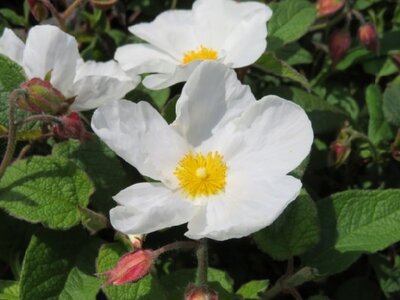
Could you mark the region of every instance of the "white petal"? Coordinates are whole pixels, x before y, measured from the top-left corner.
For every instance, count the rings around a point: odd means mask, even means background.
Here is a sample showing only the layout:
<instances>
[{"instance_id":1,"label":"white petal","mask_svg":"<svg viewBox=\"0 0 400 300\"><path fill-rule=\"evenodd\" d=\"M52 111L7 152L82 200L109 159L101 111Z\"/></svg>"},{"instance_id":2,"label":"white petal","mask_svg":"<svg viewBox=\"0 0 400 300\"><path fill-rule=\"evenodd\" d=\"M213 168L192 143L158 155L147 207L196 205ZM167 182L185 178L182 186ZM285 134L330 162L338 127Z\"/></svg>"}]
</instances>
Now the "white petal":
<instances>
[{"instance_id":1,"label":"white petal","mask_svg":"<svg viewBox=\"0 0 400 300\"><path fill-rule=\"evenodd\" d=\"M143 23L130 27L129 29L132 33L156 47L169 54L178 61L181 61L186 51L196 49L200 46L195 37L193 29L193 16L191 11L187 10L171 10L162 13L156 17L154 21L150 23Z\"/></svg>"},{"instance_id":2,"label":"white petal","mask_svg":"<svg viewBox=\"0 0 400 300\"><path fill-rule=\"evenodd\" d=\"M128 206L118 206L110 210L110 220L113 227L122 232L129 234L137 233L146 234L157 230L182 224L187 222L192 216L195 210L190 201L184 200L177 194L180 192L174 192L159 183L140 183L129 187L115 196L115 200Z\"/></svg>"},{"instance_id":3,"label":"white petal","mask_svg":"<svg viewBox=\"0 0 400 300\"><path fill-rule=\"evenodd\" d=\"M104 103L114 100L123 98L126 94L128 92L134 89L140 81L138 76L131 78L126 75L115 61L110 61L103 63L97 63L93 61L91 61L84 63L80 63L77 69L77 72L71 93L77 96L70 108L71 111L80 111L93 109L98 107Z\"/></svg>"},{"instance_id":4,"label":"white petal","mask_svg":"<svg viewBox=\"0 0 400 300\"><path fill-rule=\"evenodd\" d=\"M269 19L272 13L270 9L264 4L253 1L240 3L230 0L197 0L193 6L193 11L195 20L194 25L197 38L207 47L218 49L224 49L226 39L232 39L232 35L238 36L237 39L242 39L244 43L237 46L246 47L250 52L253 44L246 44L248 39L247 34L253 35L253 32L244 32L238 28L248 27L244 24L251 22L254 18L258 20L257 24L265 29L267 20ZM258 38L263 38L265 41L266 31L265 36L261 37L257 32L256 39L258 45ZM260 31L255 26L251 28Z\"/></svg>"},{"instance_id":5,"label":"white petal","mask_svg":"<svg viewBox=\"0 0 400 300\"><path fill-rule=\"evenodd\" d=\"M13 31L7 28L5 28L3 34L0 39L0 54L2 54L6 56L14 61L20 65L22 65L22 61L23 53L25 46L23 42L17 37Z\"/></svg>"},{"instance_id":6,"label":"white petal","mask_svg":"<svg viewBox=\"0 0 400 300\"><path fill-rule=\"evenodd\" d=\"M241 115L245 108L254 103L255 100L248 86L242 85L238 79L235 72L222 64L214 62L207 61L202 63L192 74L185 85L176 106L176 112L177 118L173 124L181 133L193 146L197 146L203 141L207 139L220 128L225 126L229 121Z\"/></svg>"},{"instance_id":7,"label":"white petal","mask_svg":"<svg viewBox=\"0 0 400 300\"><path fill-rule=\"evenodd\" d=\"M77 43L74 37L62 31L58 27L47 25L40 25L32 28L29 33L23 57L23 65L29 77L38 77L43 79L48 72L51 71L51 83L64 94L68 94L73 82L75 75L77 62L80 57Z\"/></svg>"},{"instance_id":8,"label":"white petal","mask_svg":"<svg viewBox=\"0 0 400 300\"><path fill-rule=\"evenodd\" d=\"M175 69L177 62L172 59L169 55L148 44L130 44L117 48L115 55L115 59L119 62L122 68L127 72L135 74L150 73L173 73Z\"/></svg>"},{"instance_id":9,"label":"white petal","mask_svg":"<svg viewBox=\"0 0 400 300\"><path fill-rule=\"evenodd\" d=\"M157 111L149 104L145 102L135 103L125 100L108 102L96 110L93 115L92 120L92 127L96 134L104 140L108 146L129 163L136 167L141 174L163 182L167 185L173 187L177 187L177 180L173 173L178 163L184 155L189 149L186 143L173 128L169 126Z\"/></svg>"},{"instance_id":10,"label":"white petal","mask_svg":"<svg viewBox=\"0 0 400 300\"><path fill-rule=\"evenodd\" d=\"M301 186L301 181L290 176L285 176L271 180L267 178L261 178L255 179L244 176L239 173L227 182L226 192L220 196L209 200L188 224L188 231L185 235L193 239L198 239L206 237L217 240L224 240L232 238L240 238L248 235L261 229L275 221L287 206L291 202L298 196Z\"/></svg>"}]
</instances>

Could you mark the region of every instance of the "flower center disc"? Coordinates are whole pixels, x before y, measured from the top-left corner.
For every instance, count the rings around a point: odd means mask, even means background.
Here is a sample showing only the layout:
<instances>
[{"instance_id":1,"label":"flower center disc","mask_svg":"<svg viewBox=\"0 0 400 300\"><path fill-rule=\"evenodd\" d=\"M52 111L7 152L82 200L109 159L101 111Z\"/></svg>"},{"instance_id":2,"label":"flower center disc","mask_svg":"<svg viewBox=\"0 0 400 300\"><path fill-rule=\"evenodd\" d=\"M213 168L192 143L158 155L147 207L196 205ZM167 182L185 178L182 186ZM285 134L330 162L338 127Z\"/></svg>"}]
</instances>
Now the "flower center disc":
<instances>
[{"instance_id":1,"label":"flower center disc","mask_svg":"<svg viewBox=\"0 0 400 300\"><path fill-rule=\"evenodd\" d=\"M183 56L182 61L183 64L187 64L195 60L214 60L218 59L218 52L210 48L207 48L201 45L198 50L194 50L186 51Z\"/></svg>"},{"instance_id":2,"label":"flower center disc","mask_svg":"<svg viewBox=\"0 0 400 300\"><path fill-rule=\"evenodd\" d=\"M178 179L182 190L190 197L194 198L200 196L208 196L215 195L224 190L226 183L226 175L227 167L222 155L217 152L210 152L206 155L199 153L192 153L190 152L183 157L178 164L174 174Z\"/></svg>"}]
</instances>

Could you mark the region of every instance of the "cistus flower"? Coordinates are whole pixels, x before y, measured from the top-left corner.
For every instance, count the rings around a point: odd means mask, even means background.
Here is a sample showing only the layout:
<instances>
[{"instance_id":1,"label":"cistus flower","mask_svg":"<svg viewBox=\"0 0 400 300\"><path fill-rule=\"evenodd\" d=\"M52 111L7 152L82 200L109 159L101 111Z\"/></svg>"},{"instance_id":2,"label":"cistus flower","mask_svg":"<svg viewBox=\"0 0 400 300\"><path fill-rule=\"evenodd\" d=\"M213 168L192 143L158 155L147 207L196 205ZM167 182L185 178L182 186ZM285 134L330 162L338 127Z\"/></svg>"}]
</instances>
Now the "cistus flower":
<instances>
[{"instance_id":1,"label":"cistus flower","mask_svg":"<svg viewBox=\"0 0 400 300\"><path fill-rule=\"evenodd\" d=\"M266 22L270 19L272 12L269 7L259 2L249 1L240 3L232 0L198 0L193 3L192 10L172 10L161 13L153 22L134 25L129 28L130 32L148 43L143 43L126 45L117 49L115 58L126 72L135 74L152 73L143 79L143 84L149 89L159 89L170 86L176 83L186 81L197 65L204 60L216 60L233 68L240 68L254 63L265 51L267 31Z\"/></svg>"},{"instance_id":2,"label":"cistus flower","mask_svg":"<svg viewBox=\"0 0 400 300\"><path fill-rule=\"evenodd\" d=\"M362 44L368 49L373 52L378 53L379 49L379 41L377 32L375 26L369 23L368 23L361 25L358 30L358 38L361 44Z\"/></svg>"},{"instance_id":3,"label":"cistus flower","mask_svg":"<svg viewBox=\"0 0 400 300\"><path fill-rule=\"evenodd\" d=\"M125 255L118 261L115 267L98 275L106 275L107 277L104 283L106 285L110 284L115 285L122 285L127 283L134 282L139 280L149 273L156 257L153 251L149 250L139 250L132 252Z\"/></svg>"},{"instance_id":4,"label":"cistus flower","mask_svg":"<svg viewBox=\"0 0 400 300\"><path fill-rule=\"evenodd\" d=\"M325 17L334 14L344 6L345 0L318 0L316 4L317 14L318 17Z\"/></svg>"},{"instance_id":5,"label":"cistus flower","mask_svg":"<svg viewBox=\"0 0 400 300\"><path fill-rule=\"evenodd\" d=\"M211 291L206 288L198 287L194 286L190 286L185 294L185 300L218 300L218 295L215 291Z\"/></svg>"},{"instance_id":6,"label":"cistus flower","mask_svg":"<svg viewBox=\"0 0 400 300\"><path fill-rule=\"evenodd\" d=\"M346 54L351 45L351 37L350 33L346 30L341 30L339 31L335 31L331 36L329 42L329 50L332 61L335 66Z\"/></svg>"},{"instance_id":7,"label":"cistus flower","mask_svg":"<svg viewBox=\"0 0 400 300\"><path fill-rule=\"evenodd\" d=\"M113 199L120 205L110 211L111 223L117 230L127 234L146 233L188 222L188 231L184 234L192 239L209 238L221 240L246 236L272 223L297 196L302 185L299 180L287 174L299 165L309 152L314 137L310 122L302 107L276 96L266 96L257 102L249 88L239 82L234 71L219 63L213 62L203 62L189 78L176 105L176 119L170 126L151 105L145 102L134 103L124 100L111 102L97 109L92 118L92 128L114 151L144 175L158 181L135 184L118 193Z\"/></svg>"},{"instance_id":8,"label":"cistus flower","mask_svg":"<svg viewBox=\"0 0 400 300\"><path fill-rule=\"evenodd\" d=\"M44 80L48 79L52 86L59 91L67 99L75 98L68 111L80 111L89 110L97 107L103 103L117 98L121 98L129 91L136 87L139 81L138 77L128 77L118 65L115 61L111 61L103 63L97 63L93 61L83 62L79 54L77 42L74 37L62 31L58 27L47 25L34 26L30 31L25 44L10 30L6 28L0 39L0 53L6 56L21 66L25 72L27 79L38 78Z\"/></svg>"}]
</instances>

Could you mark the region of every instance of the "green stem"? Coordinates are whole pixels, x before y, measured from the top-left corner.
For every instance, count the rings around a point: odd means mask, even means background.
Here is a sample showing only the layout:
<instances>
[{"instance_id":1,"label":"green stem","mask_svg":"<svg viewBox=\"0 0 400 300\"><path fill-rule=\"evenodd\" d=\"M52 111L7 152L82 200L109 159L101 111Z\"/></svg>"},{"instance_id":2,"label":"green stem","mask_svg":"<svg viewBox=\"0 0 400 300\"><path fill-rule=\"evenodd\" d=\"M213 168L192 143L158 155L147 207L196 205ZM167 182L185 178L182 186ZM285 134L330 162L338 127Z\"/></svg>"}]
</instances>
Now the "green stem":
<instances>
[{"instance_id":1,"label":"green stem","mask_svg":"<svg viewBox=\"0 0 400 300\"><path fill-rule=\"evenodd\" d=\"M10 94L8 98L9 106L8 116L9 120L8 133L8 140L5 154L2 161L0 165L0 178L3 176L7 168L10 164L12 160L15 151L17 130L16 129L17 127L14 121L15 117L15 103L17 98L21 96L20 90L15 90Z\"/></svg>"},{"instance_id":2,"label":"green stem","mask_svg":"<svg viewBox=\"0 0 400 300\"><path fill-rule=\"evenodd\" d=\"M179 0L172 0L171 7L171 9L176 9L178 1Z\"/></svg>"},{"instance_id":3,"label":"green stem","mask_svg":"<svg viewBox=\"0 0 400 300\"><path fill-rule=\"evenodd\" d=\"M197 270L198 274L197 279L197 285L200 286L206 286L208 281L208 253L207 240L204 238L200 240L200 244L197 250L198 269Z\"/></svg>"},{"instance_id":4,"label":"green stem","mask_svg":"<svg viewBox=\"0 0 400 300\"><path fill-rule=\"evenodd\" d=\"M283 292L289 292L293 291L295 287L299 286L306 282L314 280L317 276L317 270L313 268L309 267L304 267L291 276L286 279L277 282L273 287L263 294L261 298L263 300L268 300L272 299L278 295Z\"/></svg>"}]
</instances>

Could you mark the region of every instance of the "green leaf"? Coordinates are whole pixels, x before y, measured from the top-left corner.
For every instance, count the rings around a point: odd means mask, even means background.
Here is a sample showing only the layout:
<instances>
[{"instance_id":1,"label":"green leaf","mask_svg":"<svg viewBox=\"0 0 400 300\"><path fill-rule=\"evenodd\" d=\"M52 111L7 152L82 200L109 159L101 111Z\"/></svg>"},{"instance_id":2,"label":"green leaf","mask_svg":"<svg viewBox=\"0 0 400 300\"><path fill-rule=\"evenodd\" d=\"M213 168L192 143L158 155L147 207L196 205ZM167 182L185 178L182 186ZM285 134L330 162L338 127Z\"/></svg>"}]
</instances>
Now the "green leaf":
<instances>
[{"instance_id":1,"label":"green leaf","mask_svg":"<svg viewBox=\"0 0 400 300\"><path fill-rule=\"evenodd\" d=\"M160 286L154 280L150 274L135 283L130 283L119 286L108 285L102 287L109 300L148 300L157 299L161 300L165 299L164 294ZM120 257L127 253L130 250L119 244L108 244L102 246L100 249L97 260L97 273L102 273L114 267L118 261Z\"/></svg>"},{"instance_id":2,"label":"green leaf","mask_svg":"<svg viewBox=\"0 0 400 300\"><path fill-rule=\"evenodd\" d=\"M400 86L394 85L387 88L384 93L383 100L383 111L387 121L391 124L397 127L400 127Z\"/></svg>"},{"instance_id":3,"label":"green leaf","mask_svg":"<svg viewBox=\"0 0 400 300\"><path fill-rule=\"evenodd\" d=\"M314 23L316 15L316 9L310 2L303 0L284 0L277 3L273 3L270 5L273 11L272 19L268 23L268 49L273 51L281 47L282 45L287 44L296 40L303 36L308 30L310 26Z\"/></svg>"},{"instance_id":4,"label":"green leaf","mask_svg":"<svg viewBox=\"0 0 400 300\"><path fill-rule=\"evenodd\" d=\"M374 270L379 283L381 289L385 295L387 299L398 299L400 295L400 256L396 255L394 263L390 261L384 256L380 254L376 254L369 257L372 266Z\"/></svg>"},{"instance_id":5,"label":"green leaf","mask_svg":"<svg viewBox=\"0 0 400 300\"><path fill-rule=\"evenodd\" d=\"M370 139L373 143L377 145L383 141L391 139L393 136L391 129L389 125L386 121L384 117L383 110L383 97L380 89L378 85L369 85L366 91L366 102L369 114L368 135Z\"/></svg>"},{"instance_id":6,"label":"green leaf","mask_svg":"<svg viewBox=\"0 0 400 300\"><path fill-rule=\"evenodd\" d=\"M307 64L311 63L313 60L313 58L310 52L309 52L303 48L297 43L291 43L286 45L280 49L276 53L277 58L284 61L288 64L290 65Z\"/></svg>"},{"instance_id":7,"label":"green leaf","mask_svg":"<svg viewBox=\"0 0 400 300\"><path fill-rule=\"evenodd\" d=\"M363 68L366 73L377 77L381 77L388 76L394 74L398 72L398 69L396 65L395 65L390 57L381 57L383 58L372 59L374 60L369 60L363 63Z\"/></svg>"},{"instance_id":8,"label":"green leaf","mask_svg":"<svg viewBox=\"0 0 400 300\"><path fill-rule=\"evenodd\" d=\"M24 27L26 24L24 17L20 16L17 14L12 10L7 8L2 8L4 9L0 9L0 16L7 20L11 24Z\"/></svg>"},{"instance_id":9,"label":"green leaf","mask_svg":"<svg viewBox=\"0 0 400 300\"><path fill-rule=\"evenodd\" d=\"M400 196L400 190L392 189L386 190L352 190L334 194L322 200L317 203L318 212L321 226L321 240L304 258L305 263L318 268L321 273L328 273L330 274L341 271L346 268L359 257L362 252L367 252L372 253L383 249L400 240L400 223L398 222L400 215L400 203L398 200Z\"/></svg>"},{"instance_id":10,"label":"green leaf","mask_svg":"<svg viewBox=\"0 0 400 300\"><path fill-rule=\"evenodd\" d=\"M80 219L80 207L86 207L89 201L89 197L93 191L93 187L90 180L84 172L78 168L74 163L64 159L53 157L33 157L29 159L18 161L9 167L0 182L0 207L4 209L10 214L18 218L34 223L40 222L49 228L58 229L67 229L79 223Z\"/></svg>"},{"instance_id":11,"label":"green leaf","mask_svg":"<svg viewBox=\"0 0 400 300\"><path fill-rule=\"evenodd\" d=\"M161 283L164 287L167 294L167 300L183 299L183 296L187 287L190 283L195 283L197 279L197 270L193 269L187 269L185 270L180 270L167 275L161 278ZM231 300L235 297L232 295L233 291L233 281L228 274L222 271L212 268L208 268L208 285L210 289L216 291L218 294L219 300Z\"/></svg>"},{"instance_id":12,"label":"green leaf","mask_svg":"<svg viewBox=\"0 0 400 300\"><path fill-rule=\"evenodd\" d=\"M316 207L312 199L306 194L302 194L295 201L291 203L273 224L254 234L254 238L259 248L263 251L267 253L276 260L285 260L291 257L299 255L303 253L317 243L319 238L319 232Z\"/></svg>"},{"instance_id":13,"label":"green leaf","mask_svg":"<svg viewBox=\"0 0 400 300\"><path fill-rule=\"evenodd\" d=\"M337 290L335 299L346 300L373 300L380 299L380 292L376 284L367 278L363 277L355 277L343 283Z\"/></svg>"},{"instance_id":14,"label":"green leaf","mask_svg":"<svg viewBox=\"0 0 400 300\"><path fill-rule=\"evenodd\" d=\"M20 284L21 294L21 300L44 299L58 300L77 299L94 300L101 284L101 281L90 275L94 274L95 258L100 243L97 240L91 239L81 230L75 229L61 233L46 231L33 236L24 258ZM73 295L81 295L77 298Z\"/></svg>"},{"instance_id":15,"label":"green leaf","mask_svg":"<svg viewBox=\"0 0 400 300\"><path fill-rule=\"evenodd\" d=\"M259 299L259 298L258 294L266 291L269 285L269 280L253 280L241 286L236 293L238 295L246 299Z\"/></svg>"},{"instance_id":16,"label":"green leaf","mask_svg":"<svg viewBox=\"0 0 400 300\"><path fill-rule=\"evenodd\" d=\"M137 102L142 101L146 101L152 103L160 112L164 106L169 98L170 94L170 89L168 88L163 89L159 90L150 90L146 88L142 85L140 85L137 87L126 96L126 100L127 99Z\"/></svg>"},{"instance_id":17,"label":"green leaf","mask_svg":"<svg viewBox=\"0 0 400 300\"><path fill-rule=\"evenodd\" d=\"M12 281L0 280L0 300L20 300L20 294L19 283L15 281Z\"/></svg>"},{"instance_id":18,"label":"green leaf","mask_svg":"<svg viewBox=\"0 0 400 300\"><path fill-rule=\"evenodd\" d=\"M90 202L93 207L107 215L109 211L116 204L111 198L120 191L128 186L129 182L118 158L104 143L97 139L95 139L82 143L76 140L70 140L66 142L57 144L53 149L53 156L61 157L70 160L74 162L89 175L93 182L96 189L91 198Z\"/></svg>"},{"instance_id":19,"label":"green leaf","mask_svg":"<svg viewBox=\"0 0 400 300\"><path fill-rule=\"evenodd\" d=\"M374 4L375 3L382 1L380 0L357 0L354 5L354 9L362 10L367 8Z\"/></svg>"},{"instance_id":20,"label":"green leaf","mask_svg":"<svg viewBox=\"0 0 400 300\"><path fill-rule=\"evenodd\" d=\"M306 78L289 65L283 61L277 59L273 53L269 52L265 52L255 64L258 67L264 71L275 75L281 77L289 79L299 83L304 87L309 90L310 89L310 85Z\"/></svg>"}]
</instances>

